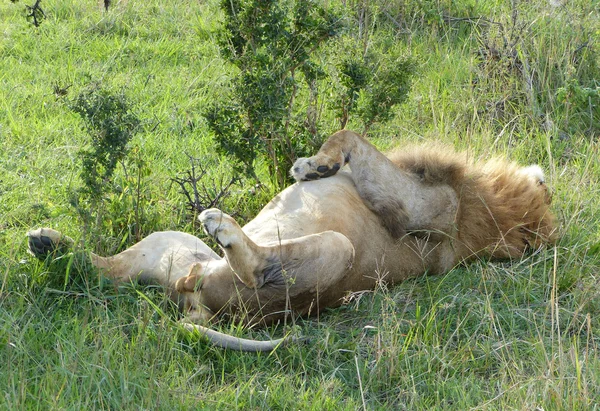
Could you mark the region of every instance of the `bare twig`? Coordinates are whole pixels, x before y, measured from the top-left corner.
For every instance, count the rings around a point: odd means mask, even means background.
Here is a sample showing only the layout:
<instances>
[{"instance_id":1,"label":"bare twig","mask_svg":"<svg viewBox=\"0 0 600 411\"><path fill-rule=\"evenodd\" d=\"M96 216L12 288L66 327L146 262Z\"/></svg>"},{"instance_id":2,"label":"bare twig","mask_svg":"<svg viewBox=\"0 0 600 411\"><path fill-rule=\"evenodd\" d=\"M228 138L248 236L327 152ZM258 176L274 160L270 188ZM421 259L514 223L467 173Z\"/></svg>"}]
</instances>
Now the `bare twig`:
<instances>
[{"instance_id":1,"label":"bare twig","mask_svg":"<svg viewBox=\"0 0 600 411\"><path fill-rule=\"evenodd\" d=\"M27 6L26 4L26 8L29 13L30 14L27 14L26 18L31 19L33 19L33 23L35 27L38 27L46 16L43 10L40 5L41 1L42 0L36 0L35 4L32 6Z\"/></svg>"},{"instance_id":2,"label":"bare twig","mask_svg":"<svg viewBox=\"0 0 600 411\"><path fill-rule=\"evenodd\" d=\"M170 179L179 185L182 194L186 197L188 206L191 212L197 214L207 209L219 206L225 197L229 196L229 190L231 186L239 182L239 178L235 176L228 180L222 173L218 180L213 179L208 183L202 180L206 177L206 171L199 162L198 159L188 155L191 165L191 169L185 172L183 177L177 177Z\"/></svg>"}]
</instances>

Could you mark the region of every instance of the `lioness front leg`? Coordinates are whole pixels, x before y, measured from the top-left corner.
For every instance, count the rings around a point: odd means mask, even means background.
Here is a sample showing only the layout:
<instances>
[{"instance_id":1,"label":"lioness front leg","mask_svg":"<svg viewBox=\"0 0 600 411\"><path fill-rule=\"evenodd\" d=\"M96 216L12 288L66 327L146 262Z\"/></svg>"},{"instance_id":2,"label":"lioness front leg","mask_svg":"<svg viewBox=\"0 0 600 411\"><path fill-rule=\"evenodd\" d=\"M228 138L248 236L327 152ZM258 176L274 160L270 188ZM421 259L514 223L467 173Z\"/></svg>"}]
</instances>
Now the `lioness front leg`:
<instances>
[{"instance_id":1,"label":"lioness front leg","mask_svg":"<svg viewBox=\"0 0 600 411\"><path fill-rule=\"evenodd\" d=\"M48 228L40 228L38 229L29 231L27 234L28 240L28 246L29 252L37 258L43 260L49 255L56 252L63 253L68 251L73 247L74 243L73 239L55 230Z\"/></svg>"},{"instance_id":2,"label":"lioness front leg","mask_svg":"<svg viewBox=\"0 0 600 411\"><path fill-rule=\"evenodd\" d=\"M331 135L314 157L298 159L292 168L291 173L297 181L309 181L334 175L344 164L349 164L357 190L367 206L378 215L382 223L395 238L401 237L408 231L426 230L443 235L449 234L453 231L458 205L458 199L455 191L446 184L423 184L417 175L402 170L364 138L354 132L343 130Z\"/></svg>"},{"instance_id":3,"label":"lioness front leg","mask_svg":"<svg viewBox=\"0 0 600 411\"><path fill-rule=\"evenodd\" d=\"M28 239L28 252L40 260L44 260L50 256L56 256L63 255L74 250L75 241L68 236L60 232L50 228L44 227L28 231L26 235ZM99 256L93 253L89 253L91 264L99 268L105 268L109 266L107 259Z\"/></svg>"},{"instance_id":4,"label":"lioness front leg","mask_svg":"<svg viewBox=\"0 0 600 411\"><path fill-rule=\"evenodd\" d=\"M210 209L203 211L198 218L202 222L205 233L214 238L217 243L224 251L230 266L241 281L249 288L260 288L264 282L264 276L261 275L261 271L264 267L264 256L261 255L259 247L247 237L235 220L230 216L217 209Z\"/></svg>"}]
</instances>

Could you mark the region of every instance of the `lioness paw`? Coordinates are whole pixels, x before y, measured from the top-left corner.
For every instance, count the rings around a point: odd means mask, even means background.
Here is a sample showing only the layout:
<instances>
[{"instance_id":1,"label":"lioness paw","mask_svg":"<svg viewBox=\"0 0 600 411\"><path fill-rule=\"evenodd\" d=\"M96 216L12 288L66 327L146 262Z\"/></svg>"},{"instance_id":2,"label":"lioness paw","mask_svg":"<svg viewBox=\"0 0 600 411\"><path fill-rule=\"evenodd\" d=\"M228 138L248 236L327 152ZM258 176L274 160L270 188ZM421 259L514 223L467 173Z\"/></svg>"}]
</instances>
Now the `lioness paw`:
<instances>
[{"instance_id":1,"label":"lioness paw","mask_svg":"<svg viewBox=\"0 0 600 411\"><path fill-rule=\"evenodd\" d=\"M73 245L73 240L57 231L49 228L40 228L35 230L31 230L26 234L28 238L28 249L31 254L40 259L44 259L50 254L56 251L65 251Z\"/></svg>"},{"instance_id":2,"label":"lioness paw","mask_svg":"<svg viewBox=\"0 0 600 411\"><path fill-rule=\"evenodd\" d=\"M231 244L241 240L241 228L233 218L219 210L214 208L203 211L198 218L201 222L207 235L213 237L218 244L223 248L227 248L231 246Z\"/></svg>"},{"instance_id":3,"label":"lioness paw","mask_svg":"<svg viewBox=\"0 0 600 411\"><path fill-rule=\"evenodd\" d=\"M308 181L333 176L344 165L344 159L342 153L340 153L339 158L333 158L327 155L319 154L309 158L299 158L294 164L291 169L291 174L296 181Z\"/></svg>"}]
</instances>

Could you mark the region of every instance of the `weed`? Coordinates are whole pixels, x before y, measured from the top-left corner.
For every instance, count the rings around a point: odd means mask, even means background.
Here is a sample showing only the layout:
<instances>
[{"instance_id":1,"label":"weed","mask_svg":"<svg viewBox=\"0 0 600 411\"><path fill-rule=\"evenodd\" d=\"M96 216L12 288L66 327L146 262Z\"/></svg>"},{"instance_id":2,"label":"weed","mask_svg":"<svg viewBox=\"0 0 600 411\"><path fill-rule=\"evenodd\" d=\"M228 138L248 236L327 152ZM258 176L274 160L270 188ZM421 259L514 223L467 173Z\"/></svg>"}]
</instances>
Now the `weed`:
<instances>
[{"instance_id":1,"label":"weed","mask_svg":"<svg viewBox=\"0 0 600 411\"><path fill-rule=\"evenodd\" d=\"M137 131L140 124L139 120L131 110L130 105L123 93L116 93L93 86L78 95L76 99L70 104L72 110L81 116L84 126L90 137L90 148L81 151L82 163L83 170L80 176L84 184L85 194L95 201L99 201L107 187L110 183L117 164L126 157L128 150L128 144Z\"/></svg>"},{"instance_id":2,"label":"weed","mask_svg":"<svg viewBox=\"0 0 600 411\"><path fill-rule=\"evenodd\" d=\"M83 91L70 103L70 108L82 118L85 129L89 137L89 146L79 151L82 167L80 177L84 186L72 196L72 202L82 219L86 231L101 232L103 228L107 228L103 221L110 224L109 232L121 232L128 224L127 212L123 212L122 206L123 201L106 201L117 194L117 199L122 200L124 191L114 184L113 177L118 164L122 164L125 172L125 180L135 188L131 194L136 223L133 229L134 236L139 242L141 238L140 221L142 210L142 179L149 170L139 155L133 160L135 175L129 176L125 165L130 148L129 144L134 135L139 131L140 121L133 112L129 101L122 92L116 93L94 84ZM111 218L102 214L107 202L109 206L121 203Z\"/></svg>"},{"instance_id":3,"label":"weed","mask_svg":"<svg viewBox=\"0 0 600 411\"><path fill-rule=\"evenodd\" d=\"M595 87L589 87L581 86L577 78L569 78L563 86L559 88L556 93L557 109L556 113L557 117L562 119L562 128L566 130L572 131L574 127L582 127L588 132L593 135L600 127L600 83L596 84Z\"/></svg>"}]
</instances>

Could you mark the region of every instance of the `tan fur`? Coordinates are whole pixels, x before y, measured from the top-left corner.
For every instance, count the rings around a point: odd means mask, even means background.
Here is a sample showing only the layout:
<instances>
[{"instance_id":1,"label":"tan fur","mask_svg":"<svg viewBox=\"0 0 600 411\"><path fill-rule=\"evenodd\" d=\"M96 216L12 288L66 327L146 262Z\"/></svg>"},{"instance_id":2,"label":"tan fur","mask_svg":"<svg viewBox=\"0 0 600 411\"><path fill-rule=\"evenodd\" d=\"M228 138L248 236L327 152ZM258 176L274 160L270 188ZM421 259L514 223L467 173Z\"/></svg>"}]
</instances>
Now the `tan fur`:
<instances>
[{"instance_id":1,"label":"tan fur","mask_svg":"<svg viewBox=\"0 0 600 411\"><path fill-rule=\"evenodd\" d=\"M229 216L216 209L207 210L199 216L205 231L221 245L223 257L216 255L200 240L188 234L176 232L155 233L122 253L111 257L92 256L92 261L109 277L123 281L138 279L156 281L162 284L180 300L189 320L205 323L214 316L230 313L242 315L247 322L269 323L292 311L298 314L314 314L326 307L338 306L349 292L371 289L383 281L391 284L425 273L445 273L460 262L477 257L518 258L527 250L556 240L554 217L549 209L550 198L538 168L523 168L502 159L475 163L447 148L425 146L399 150L386 157L361 136L346 130L333 134L314 157L297 160L291 173L299 182L282 191L250 222L242 228ZM38 229L29 233L31 252L40 257L71 242L52 229Z\"/></svg>"},{"instance_id":2,"label":"tan fur","mask_svg":"<svg viewBox=\"0 0 600 411\"><path fill-rule=\"evenodd\" d=\"M460 259L468 259L482 253L497 258L519 257L529 248L536 248L556 240L555 217L548 209L551 199L545 183L521 172L522 168L515 163L497 158L484 162L472 163L464 154L454 152L451 148L431 145L390 153L389 158L400 168L421 176L425 184L449 184L456 192L459 199L459 208L456 222L458 227L455 246Z\"/></svg>"}]
</instances>

